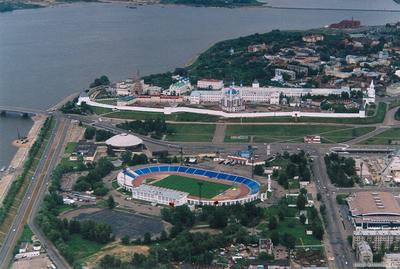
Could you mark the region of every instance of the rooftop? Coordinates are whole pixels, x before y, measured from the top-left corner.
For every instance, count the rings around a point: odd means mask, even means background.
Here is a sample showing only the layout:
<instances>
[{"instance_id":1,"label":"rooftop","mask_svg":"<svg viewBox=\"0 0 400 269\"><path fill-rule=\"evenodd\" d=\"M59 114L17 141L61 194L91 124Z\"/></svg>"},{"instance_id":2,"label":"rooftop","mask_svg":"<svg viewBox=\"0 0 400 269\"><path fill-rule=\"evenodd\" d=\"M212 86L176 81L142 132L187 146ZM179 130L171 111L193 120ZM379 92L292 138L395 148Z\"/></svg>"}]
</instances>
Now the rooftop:
<instances>
[{"instance_id":1,"label":"rooftop","mask_svg":"<svg viewBox=\"0 0 400 269\"><path fill-rule=\"evenodd\" d=\"M143 140L136 136L130 134L124 133L113 136L107 140L106 139L106 144L115 147L132 147L137 146L143 143Z\"/></svg>"},{"instance_id":2,"label":"rooftop","mask_svg":"<svg viewBox=\"0 0 400 269\"><path fill-rule=\"evenodd\" d=\"M378 192L367 191L363 192L357 192L350 196L347 200L349 207L352 216L369 216L378 215L383 216L387 215L400 216L400 207L398 201L392 193L388 192Z\"/></svg>"},{"instance_id":3,"label":"rooftop","mask_svg":"<svg viewBox=\"0 0 400 269\"><path fill-rule=\"evenodd\" d=\"M175 200L181 199L183 197L187 197L190 193L170 189L151 185L143 184L141 184L141 185L133 189L136 191L140 191L146 193L150 193L153 195L160 195L166 197L168 197Z\"/></svg>"}]
</instances>

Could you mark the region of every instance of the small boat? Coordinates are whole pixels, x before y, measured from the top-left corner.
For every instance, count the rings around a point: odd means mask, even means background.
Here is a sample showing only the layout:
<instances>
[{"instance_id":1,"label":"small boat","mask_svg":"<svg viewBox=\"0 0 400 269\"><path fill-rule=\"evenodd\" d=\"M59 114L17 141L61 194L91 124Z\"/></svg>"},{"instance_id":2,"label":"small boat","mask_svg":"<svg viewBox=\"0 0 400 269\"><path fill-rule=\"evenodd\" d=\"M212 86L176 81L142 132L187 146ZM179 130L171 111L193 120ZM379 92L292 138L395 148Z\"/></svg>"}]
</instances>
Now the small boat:
<instances>
[{"instance_id":1,"label":"small boat","mask_svg":"<svg viewBox=\"0 0 400 269\"><path fill-rule=\"evenodd\" d=\"M4 166L0 169L0 172L4 172L7 168L8 167Z\"/></svg>"},{"instance_id":2,"label":"small boat","mask_svg":"<svg viewBox=\"0 0 400 269\"><path fill-rule=\"evenodd\" d=\"M130 5L125 7L128 7L126 8L133 9L137 9L137 6L134 6Z\"/></svg>"}]
</instances>

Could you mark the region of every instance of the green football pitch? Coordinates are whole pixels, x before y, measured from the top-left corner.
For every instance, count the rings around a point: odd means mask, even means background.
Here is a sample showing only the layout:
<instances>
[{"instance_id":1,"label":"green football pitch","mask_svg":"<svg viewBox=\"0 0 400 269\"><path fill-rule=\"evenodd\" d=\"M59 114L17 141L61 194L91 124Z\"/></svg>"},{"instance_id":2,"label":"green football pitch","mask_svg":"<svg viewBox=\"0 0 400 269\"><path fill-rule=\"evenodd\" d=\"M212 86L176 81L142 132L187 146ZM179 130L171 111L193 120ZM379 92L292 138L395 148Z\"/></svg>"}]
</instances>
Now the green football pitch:
<instances>
[{"instance_id":1,"label":"green football pitch","mask_svg":"<svg viewBox=\"0 0 400 269\"><path fill-rule=\"evenodd\" d=\"M203 198L210 199L214 197L232 187L233 186L229 185L201 180L193 178L183 176L175 175L171 175L159 181L154 183L155 186L167 188L176 190L186 192L193 196L199 196L199 183L202 183L201 190L201 197Z\"/></svg>"}]
</instances>

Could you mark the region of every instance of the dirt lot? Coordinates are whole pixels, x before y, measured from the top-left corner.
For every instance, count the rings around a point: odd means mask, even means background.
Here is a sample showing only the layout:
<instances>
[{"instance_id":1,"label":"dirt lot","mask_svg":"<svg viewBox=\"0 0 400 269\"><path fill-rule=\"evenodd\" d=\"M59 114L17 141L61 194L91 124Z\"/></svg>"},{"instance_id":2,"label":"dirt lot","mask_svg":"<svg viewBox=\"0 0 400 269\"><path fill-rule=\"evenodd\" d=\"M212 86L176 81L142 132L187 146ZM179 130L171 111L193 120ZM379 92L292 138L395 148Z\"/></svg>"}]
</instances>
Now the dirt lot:
<instances>
[{"instance_id":1,"label":"dirt lot","mask_svg":"<svg viewBox=\"0 0 400 269\"><path fill-rule=\"evenodd\" d=\"M108 254L109 255L115 256L120 258L121 260L125 261L129 261L131 260L134 253L138 253L147 255L149 251L149 247L147 246L128 246L120 245L119 243L115 242L106 246L99 252L93 255L88 258L86 263L89 268L93 268L99 261L102 257Z\"/></svg>"},{"instance_id":2,"label":"dirt lot","mask_svg":"<svg viewBox=\"0 0 400 269\"><path fill-rule=\"evenodd\" d=\"M80 176L85 176L89 173L86 171L82 171L84 172L76 172L64 174L61 179L61 190L66 191L72 191L72 188L75 183Z\"/></svg>"},{"instance_id":3,"label":"dirt lot","mask_svg":"<svg viewBox=\"0 0 400 269\"><path fill-rule=\"evenodd\" d=\"M48 268L46 267L52 264L52 263L49 258L45 255L39 255L41 256L34 257L30 259L22 259L14 262L11 268L12 269L37 269Z\"/></svg>"}]
</instances>

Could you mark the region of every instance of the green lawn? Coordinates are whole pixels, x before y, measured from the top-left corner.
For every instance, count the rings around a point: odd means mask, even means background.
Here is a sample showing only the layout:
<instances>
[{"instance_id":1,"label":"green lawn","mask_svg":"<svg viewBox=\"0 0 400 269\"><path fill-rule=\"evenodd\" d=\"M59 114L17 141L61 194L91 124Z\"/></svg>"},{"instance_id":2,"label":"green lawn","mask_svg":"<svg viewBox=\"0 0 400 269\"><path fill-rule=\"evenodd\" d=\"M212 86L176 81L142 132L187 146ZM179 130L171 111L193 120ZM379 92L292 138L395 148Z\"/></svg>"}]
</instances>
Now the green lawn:
<instances>
[{"instance_id":1,"label":"green lawn","mask_svg":"<svg viewBox=\"0 0 400 269\"><path fill-rule=\"evenodd\" d=\"M373 131L376 127L362 127L358 128L354 128L336 131L325 134L322 135L322 140L323 142L332 143L338 143L348 141Z\"/></svg>"},{"instance_id":2,"label":"green lawn","mask_svg":"<svg viewBox=\"0 0 400 269\"><path fill-rule=\"evenodd\" d=\"M106 117L113 118L136 120L156 119L160 118L164 119L165 117L163 113L146 112L134 111L115 111L117 112L113 112L106 115Z\"/></svg>"},{"instance_id":3,"label":"green lawn","mask_svg":"<svg viewBox=\"0 0 400 269\"><path fill-rule=\"evenodd\" d=\"M66 243L66 245L68 248L72 253L74 257L77 261L81 262L85 261L86 258L98 252L105 244L101 244L96 242L83 239L79 235L75 234L72 234L70 238Z\"/></svg>"},{"instance_id":4,"label":"green lawn","mask_svg":"<svg viewBox=\"0 0 400 269\"><path fill-rule=\"evenodd\" d=\"M218 116L190 113L185 112L179 113L175 113L168 115L162 114L164 113L154 112L128 111L117 111L113 112L111 108L104 108L91 106L93 112L98 115L106 114L105 117L111 118L115 118L131 120L136 120L157 119L159 118L171 121L188 122L216 122L219 118ZM104 100L106 102L108 101Z\"/></svg>"},{"instance_id":5,"label":"green lawn","mask_svg":"<svg viewBox=\"0 0 400 269\"><path fill-rule=\"evenodd\" d=\"M62 158L61 160L61 164L72 167L72 168L77 167L78 163L78 161L72 161L68 159L70 158Z\"/></svg>"},{"instance_id":6,"label":"green lawn","mask_svg":"<svg viewBox=\"0 0 400 269\"><path fill-rule=\"evenodd\" d=\"M115 98L109 98L107 99L97 99L96 102L104 104L115 105L117 105L117 100L119 99Z\"/></svg>"},{"instance_id":7,"label":"green lawn","mask_svg":"<svg viewBox=\"0 0 400 269\"><path fill-rule=\"evenodd\" d=\"M308 135L325 133L326 132L331 132L348 128L350 127L345 126L334 126L312 125L231 125L227 126L226 135L225 141L230 142L241 142L230 137L235 136L253 136L254 142L270 142L286 140L291 140L291 142L296 142L303 141L304 136Z\"/></svg>"},{"instance_id":8,"label":"green lawn","mask_svg":"<svg viewBox=\"0 0 400 269\"><path fill-rule=\"evenodd\" d=\"M176 175L171 175L153 184L155 186L167 188L185 192L187 192L191 195L195 196L199 196L199 187L198 183L202 183L201 192L201 196L204 198L210 199L227 190L233 186L218 183L201 180L193 178Z\"/></svg>"},{"instance_id":9,"label":"green lawn","mask_svg":"<svg viewBox=\"0 0 400 269\"><path fill-rule=\"evenodd\" d=\"M191 124L169 124L168 126L174 129L174 133L170 135L167 135L166 140L171 141L197 142L211 142L213 138L215 129L215 124L197 124L199 125Z\"/></svg>"},{"instance_id":10,"label":"green lawn","mask_svg":"<svg viewBox=\"0 0 400 269\"><path fill-rule=\"evenodd\" d=\"M103 113L108 113L112 112L112 109L111 108L107 108L99 107L91 106L91 108L93 112L94 113L98 115L105 114Z\"/></svg>"},{"instance_id":11,"label":"green lawn","mask_svg":"<svg viewBox=\"0 0 400 269\"><path fill-rule=\"evenodd\" d=\"M68 142L67 144L64 152L67 154L72 154L78 143L76 142Z\"/></svg>"},{"instance_id":12,"label":"green lawn","mask_svg":"<svg viewBox=\"0 0 400 269\"><path fill-rule=\"evenodd\" d=\"M347 124L369 124L380 123L384 121L384 120L388 105L386 103L380 102L376 113L374 116L363 118L328 118L306 117L297 118L291 117L266 117L252 118L248 118L238 119L240 118L229 119L226 121L233 122L291 122L305 122L303 123L310 122L330 123Z\"/></svg>"},{"instance_id":13,"label":"green lawn","mask_svg":"<svg viewBox=\"0 0 400 269\"><path fill-rule=\"evenodd\" d=\"M362 140L361 144L369 145L367 144L376 145L388 145L396 143L400 143L400 128L392 128L394 129L389 129L380 134L377 135L373 137L363 141Z\"/></svg>"},{"instance_id":14,"label":"green lawn","mask_svg":"<svg viewBox=\"0 0 400 269\"><path fill-rule=\"evenodd\" d=\"M285 218L285 220L280 222L277 228L280 234L288 233L292 235L296 238L297 238L296 245L318 245L322 243L312 235L306 235L306 230L305 226L300 223L297 218ZM291 225L288 223L292 223Z\"/></svg>"},{"instance_id":15,"label":"green lawn","mask_svg":"<svg viewBox=\"0 0 400 269\"><path fill-rule=\"evenodd\" d=\"M245 142L249 140L250 136L253 136L254 142L261 142L268 143L285 140L291 140L288 142L302 142L305 135L321 135L323 142L334 143L344 142L365 134L374 130L374 127L367 127L353 128L343 125L335 126L313 125L231 125L227 127L225 142Z\"/></svg>"},{"instance_id":16,"label":"green lawn","mask_svg":"<svg viewBox=\"0 0 400 269\"><path fill-rule=\"evenodd\" d=\"M312 235L306 235L306 226L300 223L299 219L296 218L297 210L296 208L286 208L287 216L284 220L280 220L278 225L276 229L282 237L283 233L288 233L297 238L296 245L318 245L322 243ZM277 216L279 211L278 206L273 206L266 209L268 216ZM272 231L268 229L266 225L262 228L268 237L271 235Z\"/></svg>"},{"instance_id":17,"label":"green lawn","mask_svg":"<svg viewBox=\"0 0 400 269\"><path fill-rule=\"evenodd\" d=\"M30 228L27 224L25 224L20 238L19 241L22 242L32 242L32 239L33 233Z\"/></svg>"}]
</instances>

